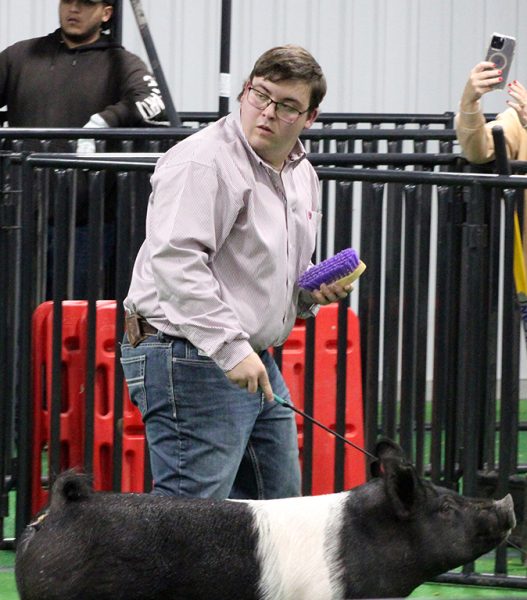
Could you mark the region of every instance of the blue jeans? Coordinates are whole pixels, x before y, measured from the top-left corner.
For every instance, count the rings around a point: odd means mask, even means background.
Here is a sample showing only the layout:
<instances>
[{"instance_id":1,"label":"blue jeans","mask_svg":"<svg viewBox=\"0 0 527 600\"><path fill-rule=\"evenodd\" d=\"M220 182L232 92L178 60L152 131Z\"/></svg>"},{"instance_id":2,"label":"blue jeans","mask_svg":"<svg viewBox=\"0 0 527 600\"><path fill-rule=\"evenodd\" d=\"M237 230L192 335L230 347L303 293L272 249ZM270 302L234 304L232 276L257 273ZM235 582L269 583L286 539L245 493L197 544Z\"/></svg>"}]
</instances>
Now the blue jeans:
<instances>
[{"instance_id":1,"label":"blue jeans","mask_svg":"<svg viewBox=\"0 0 527 600\"><path fill-rule=\"evenodd\" d=\"M213 360L198 353L198 349L185 339L170 337L159 332L149 336L134 349L125 337L121 348L121 362L132 401L141 411L145 428L154 483L153 492L157 494L195 497L267 499L300 495L300 475L297 433L293 410L279 404L266 402L260 393L252 394L230 382ZM274 392L290 402L290 396L281 374L269 352L265 351L260 356L267 369Z\"/></svg>"}]
</instances>

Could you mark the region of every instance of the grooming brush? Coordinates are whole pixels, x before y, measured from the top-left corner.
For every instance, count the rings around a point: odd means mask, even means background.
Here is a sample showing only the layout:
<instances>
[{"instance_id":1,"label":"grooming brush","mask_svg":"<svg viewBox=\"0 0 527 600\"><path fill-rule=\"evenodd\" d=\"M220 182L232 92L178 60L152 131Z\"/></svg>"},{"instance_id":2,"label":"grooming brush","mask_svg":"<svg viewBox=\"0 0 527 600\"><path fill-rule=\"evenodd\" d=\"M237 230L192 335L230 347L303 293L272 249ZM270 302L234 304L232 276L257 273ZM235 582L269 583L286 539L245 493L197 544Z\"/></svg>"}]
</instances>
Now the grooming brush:
<instances>
[{"instance_id":1,"label":"grooming brush","mask_svg":"<svg viewBox=\"0 0 527 600\"><path fill-rule=\"evenodd\" d=\"M319 289L323 283L328 284L337 282L344 287L356 280L365 271L366 265L359 258L356 250L352 248L348 248L339 252L335 255L323 261L309 269L299 278L298 283L299 287L311 291Z\"/></svg>"}]
</instances>

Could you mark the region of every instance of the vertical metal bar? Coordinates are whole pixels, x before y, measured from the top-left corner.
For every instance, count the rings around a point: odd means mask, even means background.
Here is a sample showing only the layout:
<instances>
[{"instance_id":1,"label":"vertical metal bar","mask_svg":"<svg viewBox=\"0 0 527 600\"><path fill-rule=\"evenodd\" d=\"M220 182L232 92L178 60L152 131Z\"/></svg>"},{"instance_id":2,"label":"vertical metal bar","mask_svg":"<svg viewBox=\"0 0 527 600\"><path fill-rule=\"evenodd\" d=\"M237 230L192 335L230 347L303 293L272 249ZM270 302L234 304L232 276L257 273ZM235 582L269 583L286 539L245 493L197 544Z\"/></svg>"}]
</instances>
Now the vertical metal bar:
<instances>
[{"instance_id":1,"label":"vertical metal bar","mask_svg":"<svg viewBox=\"0 0 527 600\"><path fill-rule=\"evenodd\" d=\"M382 428L383 434L393 439L396 439L396 427L398 392L399 340L400 318L400 312L402 237L402 186L398 184L387 184L387 196L386 219L387 224L386 231L385 271L384 276L385 285L384 306L383 352L382 399Z\"/></svg>"},{"instance_id":2,"label":"vertical metal bar","mask_svg":"<svg viewBox=\"0 0 527 600\"><path fill-rule=\"evenodd\" d=\"M130 232L129 261L129 271L128 275L130 278L136 256L142 244L145 239L146 233L145 227L146 223L146 215L148 203L148 198L151 191L151 187L149 177L137 172L128 172L130 193L128 200L129 208L131 213Z\"/></svg>"},{"instance_id":3,"label":"vertical metal bar","mask_svg":"<svg viewBox=\"0 0 527 600\"><path fill-rule=\"evenodd\" d=\"M231 88L230 83L230 53L231 31L231 12L232 14L231 0L222 0L221 5L221 29L220 52L220 70L219 93L219 117L227 115L229 111L229 104Z\"/></svg>"},{"instance_id":4,"label":"vertical metal bar","mask_svg":"<svg viewBox=\"0 0 527 600\"><path fill-rule=\"evenodd\" d=\"M12 453L11 416L16 406L12 376L14 369L12 362L13 353L11 349L17 342L17 336L11 334L13 326L17 321L15 315L11 314L18 304L13 299L10 292L14 292L16 288L14 278L17 265L17 246L13 243L16 239L13 235L16 231L18 221L16 208L21 202L15 202L10 192L6 179L8 158L3 156L0 160L0 254L3 258L4 268L0 269L0 290L6 290L8 294L0 294L0 390L4 390L0 395L0 549L4 539L4 518L8 516L9 510L7 476L11 467Z\"/></svg>"},{"instance_id":5,"label":"vertical metal bar","mask_svg":"<svg viewBox=\"0 0 527 600\"><path fill-rule=\"evenodd\" d=\"M52 291L50 285L51 280L49 255L50 249L50 226L49 215L51 202L50 197L50 169L35 168L33 172L35 193L35 201L38 208L38 213L36 227L36 251L35 255L36 267L35 305L51 297Z\"/></svg>"},{"instance_id":6,"label":"vertical metal bar","mask_svg":"<svg viewBox=\"0 0 527 600\"><path fill-rule=\"evenodd\" d=\"M123 27L122 23L123 19L123 11L122 0L115 0L113 7L113 13L111 21L111 34L114 41L119 44L122 44L122 37Z\"/></svg>"},{"instance_id":7,"label":"vertical metal bar","mask_svg":"<svg viewBox=\"0 0 527 600\"><path fill-rule=\"evenodd\" d=\"M413 443L413 419L415 404L415 373L416 365L415 330L415 317L417 313L417 298L419 283L417 270L419 265L418 242L418 209L416 201L416 185L405 185L404 190L405 213L404 264L403 309L402 344L401 360L400 443L409 459L414 457Z\"/></svg>"},{"instance_id":8,"label":"vertical metal bar","mask_svg":"<svg viewBox=\"0 0 527 600\"><path fill-rule=\"evenodd\" d=\"M130 0L130 1L142 38L153 72L159 86L165 106L167 115L171 125L175 127L181 127L181 122L172 99L169 88L164 75L150 31L140 0Z\"/></svg>"},{"instance_id":9,"label":"vertical metal bar","mask_svg":"<svg viewBox=\"0 0 527 600\"><path fill-rule=\"evenodd\" d=\"M417 186L419 212L418 227L418 256L419 266L417 272L418 289L417 294L417 309L415 317L415 335L414 342L416 350L415 381L415 425L416 429L415 440L415 464L418 472L424 475L424 454L426 407L427 338L428 322L429 276L431 227L431 186Z\"/></svg>"},{"instance_id":10,"label":"vertical metal bar","mask_svg":"<svg viewBox=\"0 0 527 600\"><path fill-rule=\"evenodd\" d=\"M15 525L15 537L19 537L29 521L31 514L32 483L31 478L31 459L33 420L32 403L33 393L31 359L31 354L33 291L35 277L33 260L35 235L33 192L33 173L32 168L27 161L27 157L23 157L22 168L21 244L20 262L21 270L21 287L24 291L20 298L20 314L21 318L19 331L20 343L19 347L20 351L17 367L20 390L19 395L17 453L18 458L17 473L17 495Z\"/></svg>"},{"instance_id":11,"label":"vertical metal bar","mask_svg":"<svg viewBox=\"0 0 527 600\"><path fill-rule=\"evenodd\" d=\"M283 346L278 346L273 348L273 357L276 364L280 371L281 369L282 371L283 361Z\"/></svg>"},{"instance_id":12,"label":"vertical metal bar","mask_svg":"<svg viewBox=\"0 0 527 600\"><path fill-rule=\"evenodd\" d=\"M463 493L474 496L477 494L477 472L481 451L480 428L483 385L482 380L486 358L481 349L487 347L484 343L487 325L486 321L487 313L483 281L486 266L484 256L488 246L487 228L484 222L484 208L485 200L484 191L479 184L474 184L467 198L467 209L466 222L463 227L462 270L460 297L459 378L459 390L458 397L462 400L464 412L462 421L463 459Z\"/></svg>"},{"instance_id":13,"label":"vertical metal bar","mask_svg":"<svg viewBox=\"0 0 527 600\"><path fill-rule=\"evenodd\" d=\"M496 431L497 389L496 383L498 376L497 357L498 343L498 328L499 314L501 237L500 233L501 223L501 202L497 190L493 190L490 199L488 209L488 267L486 300L487 298L487 316L486 355L487 359L484 382L484 411L482 431L482 459L483 465L492 470L495 464L496 440L497 435ZM515 235L510 231L511 239Z\"/></svg>"},{"instance_id":14,"label":"vertical metal bar","mask_svg":"<svg viewBox=\"0 0 527 600\"><path fill-rule=\"evenodd\" d=\"M499 174L504 175L511 175L511 169L507 154L505 139L505 135L503 129L500 125L494 125L492 128L492 134L494 142L495 150L496 169Z\"/></svg>"},{"instance_id":15,"label":"vertical metal bar","mask_svg":"<svg viewBox=\"0 0 527 600\"><path fill-rule=\"evenodd\" d=\"M460 318L458 396L462 403L463 414L460 420L461 462L463 477L463 494L476 497L478 482L478 469L481 465L482 438L481 433L482 416L484 405L484 388L482 381L485 371L486 357L484 353L487 324L487 312L484 279L486 271L485 253L488 249L488 231L484 222L485 212L485 190L477 183L472 186L466 202L466 221L463 227L463 240L461 261L462 271L460 293ZM475 564L471 563L463 567L463 573L473 573Z\"/></svg>"},{"instance_id":16,"label":"vertical metal bar","mask_svg":"<svg viewBox=\"0 0 527 600\"><path fill-rule=\"evenodd\" d=\"M399 347L401 276L402 239L403 235L402 222L402 204L403 186L399 184L389 183L387 187L385 254L385 261L384 282L385 288L382 351L382 362L383 366L381 400L381 429L384 435L396 440L399 391L398 367L399 363ZM388 153L395 154L402 152L402 140L390 140L388 144ZM395 129L404 129L404 125L397 123ZM389 168L399 169L390 164Z\"/></svg>"},{"instance_id":17,"label":"vertical metal bar","mask_svg":"<svg viewBox=\"0 0 527 600\"><path fill-rule=\"evenodd\" d=\"M60 436L63 393L62 347L63 303L66 291L67 265L63 258L67 255L68 243L68 227L67 210L70 197L70 189L67 170L57 169L54 173L55 190L54 199L53 262L53 325L52 348L52 371L49 446L49 480L50 486L57 475L61 472L62 460L61 436Z\"/></svg>"},{"instance_id":18,"label":"vertical metal bar","mask_svg":"<svg viewBox=\"0 0 527 600\"><path fill-rule=\"evenodd\" d=\"M331 249L329 247L329 224L326 219L318 240L317 249L319 254L320 260L326 259L330 253ZM321 210L324 215L329 214L330 186L330 182L324 179L321 183ZM324 153L329 151L329 142L326 138L318 142L316 150ZM325 130L330 129L330 125L324 123L323 128Z\"/></svg>"},{"instance_id":19,"label":"vertical metal bar","mask_svg":"<svg viewBox=\"0 0 527 600\"><path fill-rule=\"evenodd\" d=\"M7 390L11 389L8 382L7 333L7 302L4 302L4 298L0 297L0 389L7 391L0 395L0 511L0 549L4 539L4 519L8 514L8 496L5 484L6 482L6 465L9 453L8 448L10 441L7 432L7 424L11 407L14 403ZM11 257L9 251L5 232L6 228L2 213L3 209L2 202L0 202L0 254L9 261ZM6 289L3 274L0 272L0 289Z\"/></svg>"},{"instance_id":20,"label":"vertical metal bar","mask_svg":"<svg viewBox=\"0 0 527 600\"><path fill-rule=\"evenodd\" d=\"M114 442L113 447L113 472L112 489L117 491L121 489L122 477L123 427L121 426L123 417L123 396L125 383L120 362L120 344L124 330L124 312L122 303L127 294L132 264L130 249L131 243L131 231L135 216L135 203L131 202L132 180L132 174L128 172L119 172L117 176L117 197L116 220L117 224L116 239L116 313L115 330L116 334L115 347L114 392L113 404L114 408L113 433ZM149 492L151 485L151 476L148 480L149 466L147 442L145 434L145 467L143 476L144 480L144 490Z\"/></svg>"},{"instance_id":21,"label":"vertical metal bar","mask_svg":"<svg viewBox=\"0 0 527 600\"><path fill-rule=\"evenodd\" d=\"M505 189L503 193L505 210L504 226L505 230L504 235L505 244L504 257L504 276L503 284L504 298L502 339L514 342L516 337L516 330L510 325L514 318L508 298L511 287L512 267L514 259L513 248L514 231L512 217L515 207L515 193ZM503 362L505 366L505 374L502 370L502 380L501 407L519 395L519 391L514 383L518 378L518 374L514 372L514 357L518 357L519 347L515 348L518 352L510 354L515 344L503 344ZM503 128L499 125L495 125L492 129L495 151L496 171L502 175L511 175L511 169L508 157ZM494 437L495 427L487 427L488 433L485 439L487 447L492 448L489 452L491 458L494 459ZM492 190L492 196L495 218L499 226L500 203L497 190ZM490 396L486 413L494 424L495 419L495 396ZM490 233L496 232L492 249L497 254L499 250L499 243L498 228L494 227ZM508 462L509 456L510 442L507 442L507 451L503 452L500 444L500 466L502 459ZM491 313L489 306L489 317L497 319L497 296ZM504 467L508 483L508 475L513 473L513 463ZM499 484L500 492L508 488L503 479L499 477ZM501 569L505 568L503 564L504 555L497 554L497 564L501 562ZM496 363L497 358L494 352L494 372L488 375L488 381L491 382L490 376L497 372ZM504 437L504 429L500 427L500 440L509 439ZM507 420L506 411L501 413L501 419ZM492 264L496 272L499 266L494 260ZM494 278L498 279L497 271Z\"/></svg>"},{"instance_id":22,"label":"vertical metal bar","mask_svg":"<svg viewBox=\"0 0 527 600\"><path fill-rule=\"evenodd\" d=\"M322 224L322 228L317 243L317 250L320 260L323 260L327 258L329 254L328 246L329 234L329 223L325 219ZM323 215L327 215L329 211L330 183L329 181L324 180L320 183L321 195L321 211Z\"/></svg>"},{"instance_id":23,"label":"vertical metal bar","mask_svg":"<svg viewBox=\"0 0 527 600\"><path fill-rule=\"evenodd\" d=\"M7 370L7 377L0 389L4 390L8 408L5 414L5 425L3 429L4 448L6 453L2 478L7 478L5 491L11 491L16 483L17 465L16 442L20 387L19 375L17 364L22 346L20 339L21 307L22 290L21 285L21 270L28 267L21 260L22 173L21 167L13 164L10 158L5 161L5 170L3 174L9 182L5 191L8 195L5 200L9 211L6 234L9 256L5 270L7 274L3 288L8 296L8 306L4 306L6 322L2 328L6 335L5 356L2 360L2 364ZM5 495L5 514L9 513L9 496ZM25 293L31 294L31 290L24 290ZM32 262L31 267L35 268L35 262Z\"/></svg>"},{"instance_id":24,"label":"vertical metal bar","mask_svg":"<svg viewBox=\"0 0 527 600\"><path fill-rule=\"evenodd\" d=\"M504 224L503 310L502 325L502 361L501 368L502 374L500 394L500 411L498 484L496 492L499 498L509 491L509 477L515 473L518 444L519 396L519 372L520 328L519 311L515 299L516 295L513 271L514 254L513 247L514 233L513 224L515 205L515 193L511 190L504 190L503 194L505 211ZM506 549L496 551L496 572L507 573Z\"/></svg>"},{"instance_id":25,"label":"vertical metal bar","mask_svg":"<svg viewBox=\"0 0 527 600\"><path fill-rule=\"evenodd\" d=\"M456 200L453 187L440 186L438 190L436 280L435 299L434 344L434 356L432 406L431 460L431 478L436 483L444 482L448 487L453 487L454 479L456 451L455 435L449 432L456 419L457 404L455 380L457 357L458 318L457 299L459 265L458 229L455 206Z\"/></svg>"},{"instance_id":26,"label":"vertical metal bar","mask_svg":"<svg viewBox=\"0 0 527 600\"><path fill-rule=\"evenodd\" d=\"M101 295L103 272L103 230L104 208L104 173L91 171L88 175L89 181L89 203L88 226L90 245L88 255L87 280L88 278L87 295L88 302L86 326L86 377L85 386L84 461L87 472L92 473L94 466L95 398L96 372L97 300ZM105 393L101 388L100 392Z\"/></svg>"},{"instance_id":27,"label":"vertical metal bar","mask_svg":"<svg viewBox=\"0 0 527 600\"><path fill-rule=\"evenodd\" d=\"M459 470L460 455L462 443L459 431L463 416L463 400L458 396L459 390L459 375L460 349L458 341L461 334L461 288L463 275L462 270L463 225L465 221L466 207L463 189L459 188L454 195L449 222L449 246L452 250L450 258L457 268L449 268L448 285L452 292L449 303L452 318L449 324L449 331L448 335L449 343L448 354L449 374L448 389L451 393L441 401L446 403L445 411L446 415L445 434L445 483L452 484L456 481Z\"/></svg>"},{"instance_id":28,"label":"vertical metal bar","mask_svg":"<svg viewBox=\"0 0 527 600\"><path fill-rule=\"evenodd\" d=\"M361 258L368 266L368 276L362 279L359 292L359 308L364 412L365 434L365 443L367 449L372 447L378 435L378 416L380 333L380 312L381 282L383 207L384 184L376 184L362 183L361 216Z\"/></svg>"},{"instance_id":29,"label":"vertical metal bar","mask_svg":"<svg viewBox=\"0 0 527 600\"><path fill-rule=\"evenodd\" d=\"M336 432L345 437L346 431L347 369L348 343L348 312L349 300L340 302L338 308L337 347L336 407ZM339 182L337 188L335 218L334 247L335 253L350 247L352 226L352 184L345 182ZM345 453L344 442L335 437L334 487L334 491L340 491L344 490L345 474Z\"/></svg>"},{"instance_id":30,"label":"vertical metal bar","mask_svg":"<svg viewBox=\"0 0 527 600\"><path fill-rule=\"evenodd\" d=\"M315 356L315 335L316 319L306 319L305 358L304 391L304 412L310 415L314 414L314 374ZM303 435L303 457L302 480L302 491L303 495L310 495L312 492L313 450L313 425L311 421L304 418L302 427Z\"/></svg>"}]
</instances>

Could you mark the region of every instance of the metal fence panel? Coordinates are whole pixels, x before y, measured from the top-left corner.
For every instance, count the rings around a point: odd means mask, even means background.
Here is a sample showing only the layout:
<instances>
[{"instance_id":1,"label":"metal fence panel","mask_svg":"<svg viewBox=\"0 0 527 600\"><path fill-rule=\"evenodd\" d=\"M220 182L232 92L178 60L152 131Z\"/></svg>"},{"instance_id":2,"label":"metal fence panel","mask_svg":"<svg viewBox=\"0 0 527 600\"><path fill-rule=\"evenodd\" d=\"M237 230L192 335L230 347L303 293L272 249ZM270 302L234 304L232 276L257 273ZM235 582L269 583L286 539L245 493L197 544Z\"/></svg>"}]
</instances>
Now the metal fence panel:
<instances>
[{"instance_id":1,"label":"metal fence panel","mask_svg":"<svg viewBox=\"0 0 527 600\"><path fill-rule=\"evenodd\" d=\"M358 311L361 331L362 387L366 448L370 449L379 433L399 439L420 470L436 482L461 489L465 494L504 494L523 468L518 455L519 417L519 316L512 275L512 216L527 186L521 177L444 171L459 167L459 156L444 154L433 169L429 154L415 152L412 157L363 154L360 161L379 168L349 168L358 158L343 152L330 158L337 166L316 167L323 184L323 202L335 204L334 226L323 233L321 255L353 245L369 268L358 284ZM0 248L6 252L8 268L1 275L2 339L0 380L7 393L0 399L2 438L2 517L9 490L17 489L17 534L31 517L33 420L32 320L35 307L49 296L54 300L50 445L43 454L49 458L47 477L51 480L62 468L64 459L61 438L61 408L64 398L61 358L62 303L71 293L67 258L72 240L71 214L81 176L87 181L89 235L91 242L87 275L86 358L84 456L88 471L94 463L95 390L98 383L93 344L96 330L96 304L104 285L103 245L105 182L108 177L115 179L117 226L110 280L118 307L126 294L133 260L144 235L144 216L155 157L28 155L5 154L2 159L3 179L0 231ZM335 421L338 433L345 433L347 312L343 302L338 315ZM113 408L112 489L121 489L123 381L118 363L113 370ZM316 318L306 326L305 411L313 411ZM312 423L304 423L304 493L310 493L312 472ZM335 442L335 489L342 489L345 470L354 466L346 461L341 442ZM51 287L44 285L49 273L46 225L51 207L55 218ZM426 355L433 355L433 386L430 400L426 391ZM364 136L373 147L387 136L398 142L400 131ZM316 142L353 139L354 131L351 138L329 131ZM429 296L435 299L432 332L428 326ZM115 331L123 331L123 315L116 311ZM410 171L402 165L383 168L388 160L414 165ZM496 561L500 573L506 568L503 553ZM501 387L498 391L497 371L501 372ZM118 334L113 350L118 358ZM149 473L145 469L144 482L148 487Z\"/></svg>"}]
</instances>

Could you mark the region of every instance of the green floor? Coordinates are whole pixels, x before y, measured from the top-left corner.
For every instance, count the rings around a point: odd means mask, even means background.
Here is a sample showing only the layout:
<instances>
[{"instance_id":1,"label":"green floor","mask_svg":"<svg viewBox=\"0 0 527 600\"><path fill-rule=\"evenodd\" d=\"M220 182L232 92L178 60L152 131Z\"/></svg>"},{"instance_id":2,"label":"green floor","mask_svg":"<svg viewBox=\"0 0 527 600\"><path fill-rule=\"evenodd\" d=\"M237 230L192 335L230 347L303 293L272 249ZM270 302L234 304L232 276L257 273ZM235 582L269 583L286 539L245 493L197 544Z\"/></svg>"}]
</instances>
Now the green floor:
<instances>
[{"instance_id":1,"label":"green floor","mask_svg":"<svg viewBox=\"0 0 527 600\"><path fill-rule=\"evenodd\" d=\"M452 599L481 598L520 598L527 600L527 589L481 587L483 586L468 586L445 584L427 583L419 587L411 594L409 598L448 598ZM18 600L14 576L14 553L10 551L0 551L0 600ZM514 556L514 550L508 550L508 573L513 576L522 577L527 577L527 565L522 563L519 552ZM493 553L476 561L476 572L481 573L494 573L494 562ZM13 537L13 517L15 510L15 495L10 493L10 503L9 516L6 520L4 534ZM521 463L527 463L527 431L519 436ZM527 400L523 400L520 404L521 421L527 421Z\"/></svg>"},{"instance_id":2,"label":"green floor","mask_svg":"<svg viewBox=\"0 0 527 600\"><path fill-rule=\"evenodd\" d=\"M18 598L14 577L13 569L14 561L14 553L7 551L0 551L0 600L14 600Z\"/></svg>"},{"instance_id":3,"label":"green floor","mask_svg":"<svg viewBox=\"0 0 527 600\"><path fill-rule=\"evenodd\" d=\"M485 598L499 598L503 599L522 598L527 598L527 590L521 590L501 588L490 588L484 587L437 584L432 583L423 585L416 589L410 596L410 598L448 598L452 599Z\"/></svg>"},{"instance_id":4,"label":"green floor","mask_svg":"<svg viewBox=\"0 0 527 600\"><path fill-rule=\"evenodd\" d=\"M410 598L457 598L461 599L472 598L522 598L527 600L527 589L523 590L504 588L497 588L440 584L431 583L420 586L411 594ZM13 571L14 559L14 553L9 551L0 551L0 600L18 600ZM527 575L527 570L518 558L513 557L509 562L509 574L517 576ZM483 569L492 568L492 558L482 562ZM480 568L478 560L477 567Z\"/></svg>"}]
</instances>

